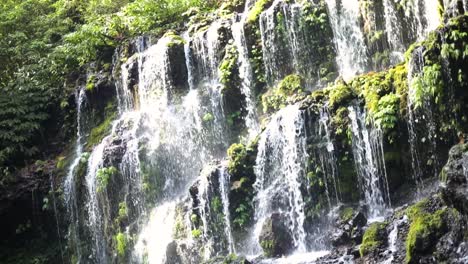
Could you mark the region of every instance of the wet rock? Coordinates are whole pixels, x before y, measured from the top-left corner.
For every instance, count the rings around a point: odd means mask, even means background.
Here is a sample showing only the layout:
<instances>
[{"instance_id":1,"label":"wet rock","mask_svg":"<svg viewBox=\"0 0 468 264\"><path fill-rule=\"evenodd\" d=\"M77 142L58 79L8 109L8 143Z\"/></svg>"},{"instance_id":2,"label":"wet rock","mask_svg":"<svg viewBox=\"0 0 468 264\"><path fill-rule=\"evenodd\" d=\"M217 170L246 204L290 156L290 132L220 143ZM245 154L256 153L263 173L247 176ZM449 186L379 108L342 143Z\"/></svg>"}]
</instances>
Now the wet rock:
<instances>
[{"instance_id":1,"label":"wet rock","mask_svg":"<svg viewBox=\"0 0 468 264\"><path fill-rule=\"evenodd\" d=\"M365 208L361 207L356 210L351 207L341 208L338 218L335 221L335 228L332 234L331 238L331 242L333 246L338 247L348 245L350 246L361 243L362 237L364 232L363 229L367 222L367 218L365 215Z\"/></svg>"},{"instance_id":2,"label":"wet rock","mask_svg":"<svg viewBox=\"0 0 468 264\"><path fill-rule=\"evenodd\" d=\"M344 245L350 242L350 240L349 233L343 230L338 230L338 231L332 234L332 238L331 239L332 245L336 247L339 246Z\"/></svg>"},{"instance_id":3,"label":"wet rock","mask_svg":"<svg viewBox=\"0 0 468 264\"><path fill-rule=\"evenodd\" d=\"M177 248L177 243L174 241L167 246L166 251L166 260L165 264L176 264L181 263L181 259L178 253Z\"/></svg>"},{"instance_id":4,"label":"wet rock","mask_svg":"<svg viewBox=\"0 0 468 264\"><path fill-rule=\"evenodd\" d=\"M441 191L444 201L466 214L468 213L468 144L460 144L455 146L450 150L448 163L446 165L442 170L441 175L442 184Z\"/></svg>"},{"instance_id":5,"label":"wet rock","mask_svg":"<svg viewBox=\"0 0 468 264\"><path fill-rule=\"evenodd\" d=\"M288 254L294 249L294 245L292 236L286 224L285 217L278 213L274 213L266 220L263 226L259 239L260 244L264 250L265 256L270 257L277 257Z\"/></svg>"},{"instance_id":6,"label":"wet rock","mask_svg":"<svg viewBox=\"0 0 468 264\"><path fill-rule=\"evenodd\" d=\"M223 264L227 263L232 264L251 264L245 257L237 256L233 254L232 254L225 257L224 256L220 257L215 257L203 263L208 264Z\"/></svg>"},{"instance_id":7,"label":"wet rock","mask_svg":"<svg viewBox=\"0 0 468 264\"><path fill-rule=\"evenodd\" d=\"M189 86L188 81L188 71L185 62L185 56L184 43L183 39L179 36L175 35L170 35L171 41L168 45L168 63L167 67L168 71L170 85L173 89L173 93L177 93L187 91Z\"/></svg>"}]
</instances>

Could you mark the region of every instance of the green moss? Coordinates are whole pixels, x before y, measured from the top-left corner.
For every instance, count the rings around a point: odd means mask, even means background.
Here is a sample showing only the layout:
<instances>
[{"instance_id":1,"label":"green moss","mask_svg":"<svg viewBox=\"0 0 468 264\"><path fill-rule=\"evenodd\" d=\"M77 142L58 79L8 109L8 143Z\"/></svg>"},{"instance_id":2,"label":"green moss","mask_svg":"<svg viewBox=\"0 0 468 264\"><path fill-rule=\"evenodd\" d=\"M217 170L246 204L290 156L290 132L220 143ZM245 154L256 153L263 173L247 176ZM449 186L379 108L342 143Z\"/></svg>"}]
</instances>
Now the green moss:
<instances>
[{"instance_id":1,"label":"green moss","mask_svg":"<svg viewBox=\"0 0 468 264\"><path fill-rule=\"evenodd\" d=\"M249 12L247 18L247 23L257 23L258 20L261 13L270 6L273 2L273 0L258 0Z\"/></svg>"},{"instance_id":2,"label":"green moss","mask_svg":"<svg viewBox=\"0 0 468 264\"><path fill-rule=\"evenodd\" d=\"M213 121L214 119L214 117L212 113L206 113L203 117L203 119L202 117L203 122L209 123Z\"/></svg>"},{"instance_id":3,"label":"green moss","mask_svg":"<svg viewBox=\"0 0 468 264\"><path fill-rule=\"evenodd\" d=\"M340 220L344 222L347 222L351 220L354 214L354 209L351 207L345 207L340 213Z\"/></svg>"},{"instance_id":4,"label":"green moss","mask_svg":"<svg viewBox=\"0 0 468 264\"><path fill-rule=\"evenodd\" d=\"M192 237L196 239L200 238L202 234L202 231L199 229L195 229L191 231Z\"/></svg>"},{"instance_id":5,"label":"green moss","mask_svg":"<svg viewBox=\"0 0 468 264\"><path fill-rule=\"evenodd\" d=\"M126 253L127 248L128 240L127 236L124 233L120 232L114 236L115 249L119 257L124 257Z\"/></svg>"},{"instance_id":6,"label":"green moss","mask_svg":"<svg viewBox=\"0 0 468 264\"><path fill-rule=\"evenodd\" d=\"M255 176L253 168L255 163L256 151L256 143L246 146L242 144L233 144L228 150L228 171L231 176L231 190L230 199L232 199L229 208L233 221L233 227L238 231L245 231L245 228L251 223L253 212L252 201L255 192L253 186L255 180Z\"/></svg>"},{"instance_id":7,"label":"green moss","mask_svg":"<svg viewBox=\"0 0 468 264\"><path fill-rule=\"evenodd\" d=\"M365 256L366 255L374 250L380 246L384 241L382 234L385 230L387 223L383 223L377 222L376 223L372 223L366 230L363 237L363 241L359 249L361 257Z\"/></svg>"},{"instance_id":8,"label":"green moss","mask_svg":"<svg viewBox=\"0 0 468 264\"><path fill-rule=\"evenodd\" d=\"M226 54L223 60L220 65L219 69L220 73L220 81L223 86L223 93L225 93L225 90L235 88L237 81L239 70L237 62L238 58L238 52L235 45L231 45L226 48Z\"/></svg>"},{"instance_id":9,"label":"green moss","mask_svg":"<svg viewBox=\"0 0 468 264\"><path fill-rule=\"evenodd\" d=\"M246 146L240 143L238 143L230 146L227 152L229 162L228 165L228 172L231 174L235 174L239 173L242 168L245 167L245 161L247 154Z\"/></svg>"},{"instance_id":10,"label":"green moss","mask_svg":"<svg viewBox=\"0 0 468 264\"><path fill-rule=\"evenodd\" d=\"M171 39L171 41L167 43L167 46L170 48L176 46L184 45L185 41L182 37L178 35L173 31L169 31L164 34L164 37L167 37Z\"/></svg>"},{"instance_id":11,"label":"green moss","mask_svg":"<svg viewBox=\"0 0 468 264\"><path fill-rule=\"evenodd\" d=\"M117 117L117 113L115 109L115 107L111 101L106 107L105 110L105 119L97 126L92 129L89 136L87 140L86 148L89 150L100 143L104 138L110 131L112 127L112 123L115 118Z\"/></svg>"},{"instance_id":12,"label":"green moss","mask_svg":"<svg viewBox=\"0 0 468 264\"><path fill-rule=\"evenodd\" d=\"M406 211L411 223L406 240L406 263L412 263L416 261L414 258L414 254L418 252L423 252L432 247L434 243L443 233L443 231L446 227L445 216L449 209L444 209L438 210L432 213L425 208L428 207L428 200L424 200L408 208Z\"/></svg>"},{"instance_id":13,"label":"green moss","mask_svg":"<svg viewBox=\"0 0 468 264\"><path fill-rule=\"evenodd\" d=\"M126 202L125 201L120 203L119 202L119 206L118 217L121 219L123 219L127 217L128 215L128 210Z\"/></svg>"},{"instance_id":14,"label":"green moss","mask_svg":"<svg viewBox=\"0 0 468 264\"><path fill-rule=\"evenodd\" d=\"M350 87L343 82L341 81L340 81L330 88L327 89L329 97L329 105L331 109L336 109L341 106L346 105L349 101L350 100L354 98L354 93Z\"/></svg>"},{"instance_id":15,"label":"green moss","mask_svg":"<svg viewBox=\"0 0 468 264\"><path fill-rule=\"evenodd\" d=\"M96 77L94 74L92 74L87 77L86 88L86 90L90 91L94 90L95 87Z\"/></svg>"},{"instance_id":16,"label":"green moss","mask_svg":"<svg viewBox=\"0 0 468 264\"><path fill-rule=\"evenodd\" d=\"M278 110L284 107L289 104L294 103L303 99L306 97L305 92L303 79L298 75L294 74L286 76L274 89L269 91L262 96L262 100L263 110L267 112L274 110Z\"/></svg>"}]
</instances>

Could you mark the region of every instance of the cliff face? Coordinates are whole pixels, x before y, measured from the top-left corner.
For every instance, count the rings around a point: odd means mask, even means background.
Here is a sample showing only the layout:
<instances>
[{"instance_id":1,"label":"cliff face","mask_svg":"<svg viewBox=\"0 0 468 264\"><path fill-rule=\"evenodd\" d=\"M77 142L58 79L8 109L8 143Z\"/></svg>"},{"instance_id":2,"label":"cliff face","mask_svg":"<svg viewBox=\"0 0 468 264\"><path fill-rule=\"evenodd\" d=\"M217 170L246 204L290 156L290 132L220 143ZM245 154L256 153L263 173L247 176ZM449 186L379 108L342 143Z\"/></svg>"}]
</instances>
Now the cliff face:
<instances>
[{"instance_id":1,"label":"cliff face","mask_svg":"<svg viewBox=\"0 0 468 264\"><path fill-rule=\"evenodd\" d=\"M58 157L38 162L21 172L22 176L2 193L0 209L8 240L14 240L16 248L27 248L31 241L50 239L56 242L49 252L33 253L39 263L269 263L282 256L292 263L334 263L342 260L359 263L464 263L468 255L466 242L468 185L468 168L465 138L468 128L468 77L465 69L468 64L468 18L465 14L467 1L379 1L351 0L290 1L246 0L227 4L206 18L192 14L183 29L171 30L162 34L141 36L116 49L113 57L92 64L78 80L72 106L76 108L76 136ZM30 258L23 250L10 254L5 250L0 259L9 262ZM47 245L37 242L33 251L41 252Z\"/></svg>"}]
</instances>

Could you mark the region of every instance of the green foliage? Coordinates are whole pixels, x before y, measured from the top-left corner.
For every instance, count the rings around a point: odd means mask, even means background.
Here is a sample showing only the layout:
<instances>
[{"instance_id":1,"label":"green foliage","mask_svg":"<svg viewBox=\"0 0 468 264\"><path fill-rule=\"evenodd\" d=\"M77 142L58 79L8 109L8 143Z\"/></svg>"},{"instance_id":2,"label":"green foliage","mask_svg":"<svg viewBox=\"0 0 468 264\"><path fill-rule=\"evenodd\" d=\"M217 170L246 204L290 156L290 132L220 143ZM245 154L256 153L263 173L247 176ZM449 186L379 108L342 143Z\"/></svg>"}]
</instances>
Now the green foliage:
<instances>
[{"instance_id":1,"label":"green foliage","mask_svg":"<svg viewBox=\"0 0 468 264\"><path fill-rule=\"evenodd\" d=\"M360 246L360 253L361 257L365 256L366 255L380 246L384 241L384 236L382 236L382 233L386 231L385 230L387 223L383 223L377 222L376 223L372 223L366 230L363 237L363 241L361 245Z\"/></svg>"},{"instance_id":2,"label":"green foliage","mask_svg":"<svg viewBox=\"0 0 468 264\"><path fill-rule=\"evenodd\" d=\"M211 199L210 203L210 207L214 212L218 213L222 213L222 202L219 196L215 196L215 197Z\"/></svg>"},{"instance_id":3,"label":"green foliage","mask_svg":"<svg viewBox=\"0 0 468 264\"><path fill-rule=\"evenodd\" d=\"M110 179L113 176L118 172L116 168L114 167L107 167L109 168L104 168L98 169L97 173L96 171L97 188L97 192L99 193L106 189Z\"/></svg>"},{"instance_id":4,"label":"green foliage","mask_svg":"<svg viewBox=\"0 0 468 264\"><path fill-rule=\"evenodd\" d=\"M255 162L256 150L254 149L255 141L251 146L246 146L242 144L233 144L228 150L228 172L231 176L232 189L231 194L232 200L229 207L233 221L233 226L238 230L243 230L248 227L252 220L253 209L252 205L252 201L254 194L253 184L255 181L255 175L253 169Z\"/></svg>"},{"instance_id":5,"label":"green foliage","mask_svg":"<svg viewBox=\"0 0 468 264\"><path fill-rule=\"evenodd\" d=\"M202 233L203 232L199 229L193 229L191 232L193 238L197 239L201 237Z\"/></svg>"},{"instance_id":6,"label":"green foliage","mask_svg":"<svg viewBox=\"0 0 468 264\"><path fill-rule=\"evenodd\" d=\"M415 103L416 107L421 107L423 103L429 96L433 97L436 103L440 103L443 95L443 90L442 69L440 64L434 64L423 67L423 73L412 80L411 88L414 89L414 93L412 93L413 98L412 99Z\"/></svg>"},{"instance_id":7,"label":"green foliage","mask_svg":"<svg viewBox=\"0 0 468 264\"><path fill-rule=\"evenodd\" d=\"M128 240L127 235L121 232L118 232L114 237L115 249L119 257L124 257L126 253L128 242Z\"/></svg>"},{"instance_id":8,"label":"green foliage","mask_svg":"<svg viewBox=\"0 0 468 264\"><path fill-rule=\"evenodd\" d=\"M247 23L257 23L258 20L261 13L273 3L273 0L261 0L257 1L250 11L247 17Z\"/></svg>"},{"instance_id":9,"label":"green foliage","mask_svg":"<svg viewBox=\"0 0 468 264\"><path fill-rule=\"evenodd\" d=\"M354 97L354 93L350 87L343 82L337 82L335 85L328 89L329 97L329 105L331 109L336 109L341 106L345 105L350 100Z\"/></svg>"},{"instance_id":10,"label":"green foliage","mask_svg":"<svg viewBox=\"0 0 468 264\"><path fill-rule=\"evenodd\" d=\"M228 157L229 159L228 170L230 174L236 174L240 172L240 170L245 168L246 164L245 165L245 160L247 155L247 151L245 145L238 143L239 144L234 144L230 146L227 152Z\"/></svg>"},{"instance_id":11,"label":"green foliage","mask_svg":"<svg viewBox=\"0 0 468 264\"><path fill-rule=\"evenodd\" d=\"M119 206L118 217L121 219L126 218L128 215L128 210L126 202L125 201L120 203L119 202Z\"/></svg>"},{"instance_id":12,"label":"green foliage","mask_svg":"<svg viewBox=\"0 0 468 264\"><path fill-rule=\"evenodd\" d=\"M91 91L95 88L95 86L96 76L94 75L89 75L87 79L86 88L86 90Z\"/></svg>"},{"instance_id":13,"label":"green foliage","mask_svg":"<svg viewBox=\"0 0 468 264\"><path fill-rule=\"evenodd\" d=\"M301 76L293 74L285 77L274 89L269 91L262 96L262 103L264 112L268 112L272 110L278 110L284 107L289 104L296 102L305 98L304 84Z\"/></svg>"},{"instance_id":14,"label":"green foliage","mask_svg":"<svg viewBox=\"0 0 468 264\"><path fill-rule=\"evenodd\" d=\"M377 125L381 128L385 130L391 129L395 128L398 118L399 103L400 101L399 97L395 94L387 94L380 98L377 106L377 110L374 114L374 119Z\"/></svg>"},{"instance_id":15,"label":"green foliage","mask_svg":"<svg viewBox=\"0 0 468 264\"><path fill-rule=\"evenodd\" d=\"M202 121L208 123L213 121L214 119L214 117L212 113L207 113L203 116L202 120L204 120Z\"/></svg>"},{"instance_id":16,"label":"green foliage","mask_svg":"<svg viewBox=\"0 0 468 264\"><path fill-rule=\"evenodd\" d=\"M274 250L273 252L276 242L273 240L262 240L260 244L263 250L266 257L273 257L274 255Z\"/></svg>"},{"instance_id":17,"label":"green foliage","mask_svg":"<svg viewBox=\"0 0 468 264\"><path fill-rule=\"evenodd\" d=\"M239 71L237 62L238 58L238 53L236 47L233 45L226 47L226 54L219 68L220 72L220 81L222 85L223 83L223 89L231 89L236 88L232 86L234 86L235 80L238 76Z\"/></svg>"}]
</instances>

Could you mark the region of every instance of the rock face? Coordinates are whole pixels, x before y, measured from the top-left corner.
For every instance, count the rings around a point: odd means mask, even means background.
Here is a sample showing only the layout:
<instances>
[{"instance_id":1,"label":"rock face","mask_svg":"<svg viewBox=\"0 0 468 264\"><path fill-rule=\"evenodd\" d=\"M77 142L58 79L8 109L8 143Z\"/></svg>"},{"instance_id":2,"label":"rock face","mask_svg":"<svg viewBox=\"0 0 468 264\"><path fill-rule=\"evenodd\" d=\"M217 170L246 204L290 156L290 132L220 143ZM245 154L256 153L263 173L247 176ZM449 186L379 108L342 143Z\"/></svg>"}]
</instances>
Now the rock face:
<instances>
[{"instance_id":1,"label":"rock face","mask_svg":"<svg viewBox=\"0 0 468 264\"><path fill-rule=\"evenodd\" d=\"M331 242L333 246L337 247L346 246L350 246L358 244L362 241L363 229L367 223L367 218L365 215L365 208L359 208L358 210L354 210L349 207L341 210L338 218L335 222L335 230L331 237Z\"/></svg>"},{"instance_id":2,"label":"rock face","mask_svg":"<svg viewBox=\"0 0 468 264\"><path fill-rule=\"evenodd\" d=\"M467 215L468 211L468 144L458 144L450 150L448 164L442 169L441 177L443 182L441 190L444 200L460 211Z\"/></svg>"},{"instance_id":3,"label":"rock face","mask_svg":"<svg viewBox=\"0 0 468 264\"><path fill-rule=\"evenodd\" d=\"M294 245L292 236L289 231L282 215L278 213L273 213L271 217L266 220L263 226L259 239L260 244L264 250L265 256L270 257L277 257L288 254L294 249Z\"/></svg>"},{"instance_id":4,"label":"rock face","mask_svg":"<svg viewBox=\"0 0 468 264\"><path fill-rule=\"evenodd\" d=\"M452 263L466 263L468 253L466 228L468 217L468 183L467 179L468 157L468 144L458 144L450 150L449 159L441 173L441 182L439 190L435 190L430 196L411 204L395 209L394 213L382 222L376 222L366 226L367 220L364 213L349 207L342 209L337 220L335 220L335 227L331 232L333 250L331 254L320 259L317 263L328 263L336 261L344 255L354 259L358 263L441 263L445 262Z\"/></svg>"}]
</instances>

